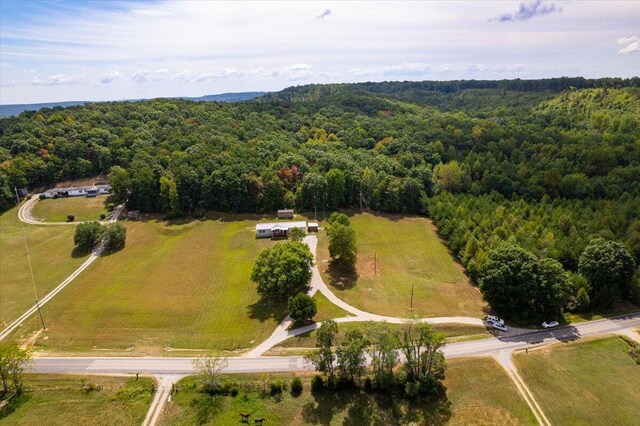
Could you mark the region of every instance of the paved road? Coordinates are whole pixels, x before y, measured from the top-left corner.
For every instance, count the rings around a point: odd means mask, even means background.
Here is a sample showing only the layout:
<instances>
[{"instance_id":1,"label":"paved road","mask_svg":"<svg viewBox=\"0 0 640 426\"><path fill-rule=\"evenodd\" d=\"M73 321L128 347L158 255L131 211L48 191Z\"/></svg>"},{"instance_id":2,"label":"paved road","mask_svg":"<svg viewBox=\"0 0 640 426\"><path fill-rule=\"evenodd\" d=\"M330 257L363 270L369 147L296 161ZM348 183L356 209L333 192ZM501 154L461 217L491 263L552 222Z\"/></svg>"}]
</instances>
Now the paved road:
<instances>
[{"instance_id":1,"label":"paved road","mask_svg":"<svg viewBox=\"0 0 640 426\"><path fill-rule=\"evenodd\" d=\"M552 330L543 330L505 338L491 338L467 342L452 343L444 347L445 357L452 358L479 355L492 355L501 351L522 348L536 344L579 339L583 337L605 334L622 334L634 328L640 327L640 312L630 315L557 328ZM45 373L121 373L128 374L141 373L157 375L173 374L177 375L192 374L194 370L192 364L193 358L111 357L44 357L34 359L32 363L35 371ZM306 370L312 368L302 356L287 356L285 357L230 357L226 373L281 372Z\"/></svg>"}]
</instances>

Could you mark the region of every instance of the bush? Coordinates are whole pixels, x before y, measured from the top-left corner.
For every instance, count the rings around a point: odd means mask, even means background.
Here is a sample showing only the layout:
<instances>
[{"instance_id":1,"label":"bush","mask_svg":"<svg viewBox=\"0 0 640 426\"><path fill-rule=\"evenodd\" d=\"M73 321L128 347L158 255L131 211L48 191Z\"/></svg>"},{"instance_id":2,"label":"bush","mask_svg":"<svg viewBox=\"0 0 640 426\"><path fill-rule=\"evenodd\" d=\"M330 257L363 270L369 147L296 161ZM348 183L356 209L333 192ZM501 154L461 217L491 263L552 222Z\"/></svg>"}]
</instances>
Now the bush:
<instances>
[{"instance_id":1,"label":"bush","mask_svg":"<svg viewBox=\"0 0 640 426\"><path fill-rule=\"evenodd\" d=\"M100 218L101 220L105 220L106 218L106 214L102 213L101 215L100 213Z\"/></svg>"},{"instance_id":2,"label":"bush","mask_svg":"<svg viewBox=\"0 0 640 426\"><path fill-rule=\"evenodd\" d=\"M274 396L282 394L283 390L283 385L281 381L279 380L273 380L275 381L270 382L269 386L270 390L269 392L270 396L274 397Z\"/></svg>"},{"instance_id":3,"label":"bush","mask_svg":"<svg viewBox=\"0 0 640 426\"><path fill-rule=\"evenodd\" d=\"M311 380L311 388L312 392L318 392L323 390L324 388L324 382L323 378L319 375L315 375Z\"/></svg>"},{"instance_id":4,"label":"bush","mask_svg":"<svg viewBox=\"0 0 640 426\"><path fill-rule=\"evenodd\" d=\"M99 241L103 238L104 232L104 227L97 222L90 222L86 223L82 223L76 226L74 236L74 243L81 251L88 252L94 248Z\"/></svg>"},{"instance_id":5,"label":"bush","mask_svg":"<svg viewBox=\"0 0 640 426\"><path fill-rule=\"evenodd\" d=\"M105 231L105 249L109 252L113 252L121 249L125 246L126 236L126 228L123 224L119 223L115 223L106 225Z\"/></svg>"},{"instance_id":6,"label":"bush","mask_svg":"<svg viewBox=\"0 0 640 426\"><path fill-rule=\"evenodd\" d=\"M297 396L301 394L303 390L303 385L302 380L298 377L294 377L291 381L291 393L292 395Z\"/></svg>"},{"instance_id":7,"label":"bush","mask_svg":"<svg viewBox=\"0 0 640 426\"><path fill-rule=\"evenodd\" d=\"M67 215L67 222L73 222L75 219L75 215Z\"/></svg>"}]
</instances>

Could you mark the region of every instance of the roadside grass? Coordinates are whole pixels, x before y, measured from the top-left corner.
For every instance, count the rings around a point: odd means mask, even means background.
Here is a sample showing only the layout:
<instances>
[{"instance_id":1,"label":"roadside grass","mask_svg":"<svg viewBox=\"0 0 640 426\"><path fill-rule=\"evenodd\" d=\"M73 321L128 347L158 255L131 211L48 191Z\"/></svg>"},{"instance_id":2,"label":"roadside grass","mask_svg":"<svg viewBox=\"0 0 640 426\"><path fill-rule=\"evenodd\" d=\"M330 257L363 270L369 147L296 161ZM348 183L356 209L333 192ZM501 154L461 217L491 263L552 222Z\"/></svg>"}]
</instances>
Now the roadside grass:
<instances>
[{"instance_id":1,"label":"roadside grass","mask_svg":"<svg viewBox=\"0 0 640 426\"><path fill-rule=\"evenodd\" d=\"M335 305L330 301L321 293L318 291L312 298L316 300L317 308L317 313L313 318L315 322L320 322L327 319L333 319L343 317L351 316L350 313Z\"/></svg>"},{"instance_id":2,"label":"roadside grass","mask_svg":"<svg viewBox=\"0 0 640 426\"><path fill-rule=\"evenodd\" d=\"M496 362L488 358L472 358L449 361L446 383L448 399L435 403L413 402L385 395L360 391L325 391L317 393L310 393L310 373L301 374L304 385L302 393L294 398L288 389L293 374L249 375L227 376L238 383L238 395L209 397L199 392L197 377L187 377L178 383L179 391L160 419L161 425L190 425L194 424L227 425L239 425L240 413L251 413L251 424L255 418L264 418L267 425L375 425L418 424L442 424L447 422L458 425L522 425L535 424L535 418L517 392L514 385ZM280 397L269 396L267 389L271 381L280 381L287 385Z\"/></svg>"},{"instance_id":3,"label":"roadside grass","mask_svg":"<svg viewBox=\"0 0 640 426\"><path fill-rule=\"evenodd\" d=\"M17 216L18 208L14 207L0 215L0 272L0 328L3 329L25 311L35 304L35 299L20 222ZM41 298L58 285L85 260L87 256L73 257L73 241L74 227L48 226L37 226L24 224L24 230L29 246L38 296Z\"/></svg>"},{"instance_id":4,"label":"roadside grass","mask_svg":"<svg viewBox=\"0 0 640 426\"><path fill-rule=\"evenodd\" d=\"M43 199L37 201L31 211L32 216L37 220L48 222L66 222L68 214L76 216L74 222L100 220L100 214L109 215L106 205L108 199L108 195L101 195L96 197L65 197L54 199Z\"/></svg>"},{"instance_id":5,"label":"roadside grass","mask_svg":"<svg viewBox=\"0 0 640 426\"><path fill-rule=\"evenodd\" d=\"M637 312L640 312L640 306L634 304L628 301L623 301L618 303L614 310L601 311L581 313L565 313L565 321L572 324L577 324L582 322L591 321L614 317Z\"/></svg>"},{"instance_id":6,"label":"roadside grass","mask_svg":"<svg viewBox=\"0 0 640 426\"><path fill-rule=\"evenodd\" d=\"M271 305L260 302L255 285L249 278L254 262L260 250L274 243L270 240L256 239L254 231L255 218L250 216L216 215L210 219L202 221L182 221L172 224L153 220L146 222L126 222L127 240L125 248L119 252L100 258L42 310L49 329L36 341L35 349L58 353L67 351L88 353L145 355L150 354L184 354L184 349L227 350L229 355L253 346L269 336L286 314L284 305ZM23 336L38 325L32 318L21 332Z\"/></svg>"},{"instance_id":7,"label":"roadside grass","mask_svg":"<svg viewBox=\"0 0 640 426\"><path fill-rule=\"evenodd\" d=\"M54 425L138 425L142 423L153 398L151 387L154 382L152 378L142 378L138 379L122 377L33 374L25 374L26 392L19 396L12 398L9 404L0 411L0 425L35 425L39 424Z\"/></svg>"},{"instance_id":8,"label":"roadside grass","mask_svg":"<svg viewBox=\"0 0 640 426\"><path fill-rule=\"evenodd\" d=\"M603 425L626 425L637 424L640 417L640 368L629 354L630 346L620 337L610 337L572 343L554 345L514 356L514 361L523 379L533 393L542 409L553 424L572 425L592 424Z\"/></svg>"},{"instance_id":9,"label":"roadside grass","mask_svg":"<svg viewBox=\"0 0 640 426\"><path fill-rule=\"evenodd\" d=\"M359 213L350 216L351 225L355 228L358 251L356 282L332 280L328 265L323 260L329 259L327 234L323 231L318 234L318 266L324 279L331 287L338 297L363 310L378 314L403 317L409 313L412 284L414 288L413 314L419 317L452 316L482 317L487 306L477 288L473 286L460 264L455 261L439 237L433 224L427 218L384 214Z\"/></svg>"}]
</instances>

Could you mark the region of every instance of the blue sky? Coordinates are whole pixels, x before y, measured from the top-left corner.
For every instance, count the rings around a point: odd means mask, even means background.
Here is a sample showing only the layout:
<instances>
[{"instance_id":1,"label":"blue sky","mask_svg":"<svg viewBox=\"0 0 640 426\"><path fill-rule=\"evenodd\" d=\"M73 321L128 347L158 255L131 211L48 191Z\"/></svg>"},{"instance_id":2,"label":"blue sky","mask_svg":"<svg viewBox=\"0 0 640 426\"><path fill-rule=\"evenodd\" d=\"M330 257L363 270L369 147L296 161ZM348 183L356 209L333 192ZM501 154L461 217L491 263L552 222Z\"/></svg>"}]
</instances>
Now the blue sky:
<instances>
[{"instance_id":1,"label":"blue sky","mask_svg":"<svg viewBox=\"0 0 640 426\"><path fill-rule=\"evenodd\" d=\"M298 84L365 81L533 78L565 76L606 77L636 77L640 69L640 1L605 2L547 1L485 2L181 2L33 1L0 1L0 104L77 100L107 100L165 96L195 96L234 91L277 90Z\"/></svg>"}]
</instances>

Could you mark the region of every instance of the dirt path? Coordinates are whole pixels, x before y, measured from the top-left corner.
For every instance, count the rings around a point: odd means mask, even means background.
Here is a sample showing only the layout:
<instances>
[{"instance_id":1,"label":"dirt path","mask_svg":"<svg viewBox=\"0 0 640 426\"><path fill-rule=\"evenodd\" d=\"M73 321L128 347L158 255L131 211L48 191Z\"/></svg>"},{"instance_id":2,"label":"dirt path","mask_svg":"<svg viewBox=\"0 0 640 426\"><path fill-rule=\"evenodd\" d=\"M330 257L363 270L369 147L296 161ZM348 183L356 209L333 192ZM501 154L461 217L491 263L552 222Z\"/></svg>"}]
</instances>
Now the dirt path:
<instances>
[{"instance_id":1,"label":"dirt path","mask_svg":"<svg viewBox=\"0 0 640 426\"><path fill-rule=\"evenodd\" d=\"M502 366L514 383L516 387L528 405L535 416L539 424L543 426L551 426L551 423L546 416L533 395L519 374L512 359L513 350L503 350L493 357Z\"/></svg>"}]
</instances>

